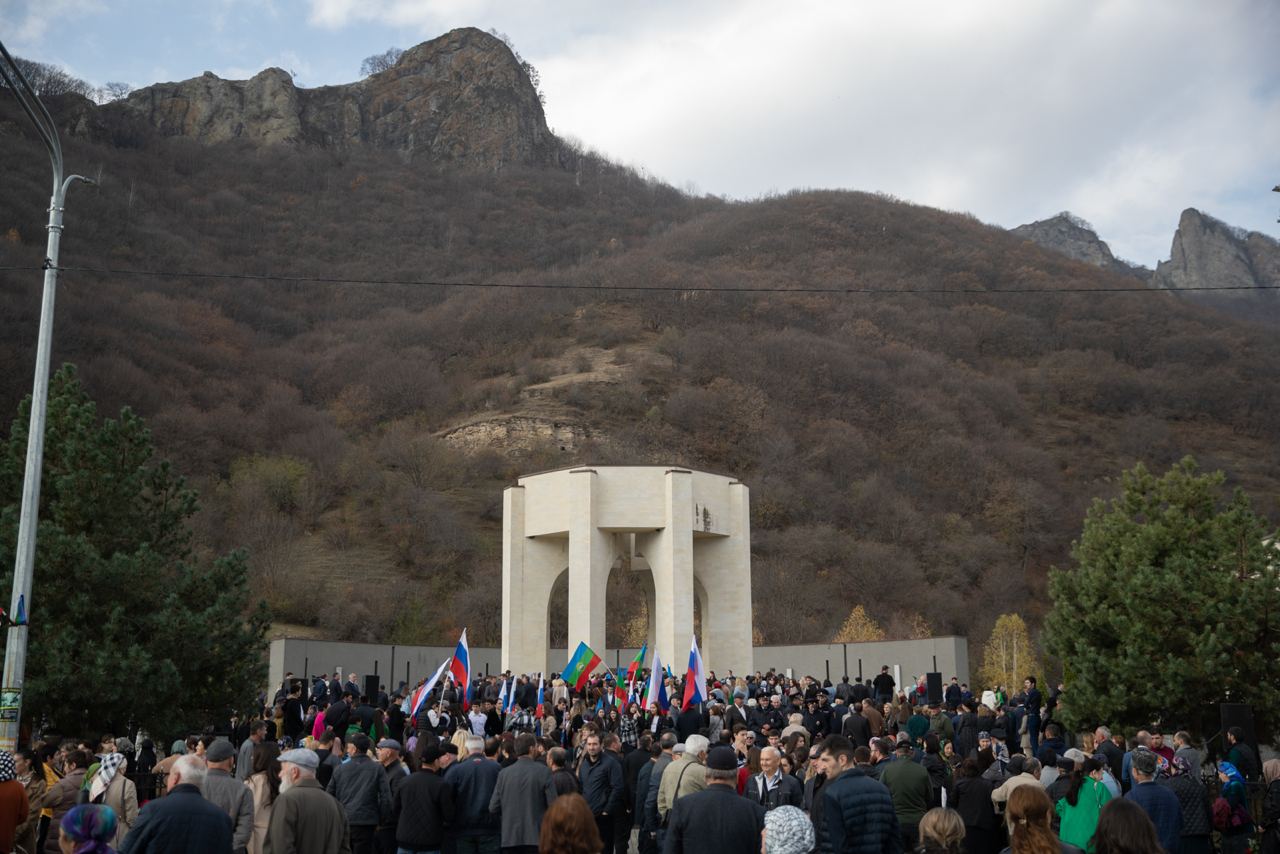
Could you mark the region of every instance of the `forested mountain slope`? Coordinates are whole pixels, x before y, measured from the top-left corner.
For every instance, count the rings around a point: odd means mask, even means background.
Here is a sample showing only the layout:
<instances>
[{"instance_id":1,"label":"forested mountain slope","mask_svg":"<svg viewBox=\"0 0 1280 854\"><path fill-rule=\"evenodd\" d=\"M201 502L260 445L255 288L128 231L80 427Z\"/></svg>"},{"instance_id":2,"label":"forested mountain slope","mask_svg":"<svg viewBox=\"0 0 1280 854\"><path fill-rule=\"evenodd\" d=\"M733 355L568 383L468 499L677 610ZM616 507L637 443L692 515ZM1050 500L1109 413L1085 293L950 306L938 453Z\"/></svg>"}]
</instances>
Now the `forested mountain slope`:
<instances>
[{"instance_id":1,"label":"forested mountain slope","mask_svg":"<svg viewBox=\"0 0 1280 854\"><path fill-rule=\"evenodd\" d=\"M442 642L465 623L477 645L499 640L501 490L519 474L571 463L671 462L737 474L752 488L756 628L769 643L829 640L855 603L900 634L922 613L935 631L983 636L1000 612L1042 610L1047 567L1064 564L1090 498L1114 493L1117 472L1139 460L1160 469L1188 452L1250 490L1274 519L1280 487L1280 345L1267 330L1156 291L1107 293L1134 285L1133 277L1074 261L972 218L860 192L799 192L745 203L691 197L551 138L530 162L458 163L392 146L192 139L68 97L52 104L67 129L67 163L102 178L102 189L72 188L62 265L174 273L168 276L66 272L59 295L54 362L74 361L104 412L131 405L149 420L156 442L202 489L199 541L204 549L249 548L258 583L283 620L363 639ZM9 100L0 103L0 148L9 167L0 171L0 267L41 263L47 162ZM30 386L39 303L39 272L0 273L0 412L13 413ZM610 609L610 642L629 633L641 597L621 579ZM181 272L284 274L295 280L182 277ZM309 282L308 277L378 281L376 285Z\"/></svg>"}]
</instances>

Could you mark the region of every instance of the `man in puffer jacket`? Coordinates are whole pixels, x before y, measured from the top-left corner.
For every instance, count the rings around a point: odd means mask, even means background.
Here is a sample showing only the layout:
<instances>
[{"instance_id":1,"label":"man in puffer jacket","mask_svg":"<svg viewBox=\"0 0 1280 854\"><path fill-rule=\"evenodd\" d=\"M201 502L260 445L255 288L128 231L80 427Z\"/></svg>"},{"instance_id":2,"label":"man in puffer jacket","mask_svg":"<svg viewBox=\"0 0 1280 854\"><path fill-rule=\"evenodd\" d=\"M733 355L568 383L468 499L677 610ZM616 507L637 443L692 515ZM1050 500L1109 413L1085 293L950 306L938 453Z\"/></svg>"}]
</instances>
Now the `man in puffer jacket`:
<instances>
[{"instance_id":1,"label":"man in puffer jacket","mask_svg":"<svg viewBox=\"0 0 1280 854\"><path fill-rule=\"evenodd\" d=\"M820 795L823 800L821 820L825 827L819 832L818 851L842 854L901 854L903 849L901 832L890 792L885 785L867 775L854 761L852 745L845 738L833 736L824 742L825 764L829 775L834 776L821 788Z\"/></svg>"},{"instance_id":2,"label":"man in puffer jacket","mask_svg":"<svg viewBox=\"0 0 1280 854\"><path fill-rule=\"evenodd\" d=\"M372 854L376 827L381 823L388 823L392 816L392 798L387 777L382 766L369 756L371 742L368 736L358 733L351 738L350 746L354 752L349 760L335 769L326 790L338 800L346 812L350 833L352 854Z\"/></svg>"}]
</instances>

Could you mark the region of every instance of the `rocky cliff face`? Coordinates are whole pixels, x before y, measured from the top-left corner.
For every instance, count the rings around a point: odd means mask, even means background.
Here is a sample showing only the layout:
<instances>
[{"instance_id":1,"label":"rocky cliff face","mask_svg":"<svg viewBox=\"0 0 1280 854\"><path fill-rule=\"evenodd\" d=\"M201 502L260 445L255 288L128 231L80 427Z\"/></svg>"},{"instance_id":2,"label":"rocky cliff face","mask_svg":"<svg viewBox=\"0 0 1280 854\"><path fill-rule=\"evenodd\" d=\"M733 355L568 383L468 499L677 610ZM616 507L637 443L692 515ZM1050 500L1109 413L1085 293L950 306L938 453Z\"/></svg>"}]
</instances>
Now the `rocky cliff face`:
<instances>
[{"instance_id":1,"label":"rocky cliff face","mask_svg":"<svg viewBox=\"0 0 1280 854\"><path fill-rule=\"evenodd\" d=\"M240 139L262 144L297 144L341 148L368 146L398 150L408 159L421 158L475 168L494 169L510 163L552 163L560 146L548 128L536 90L506 44L475 28L456 30L406 51L393 68L352 84L299 90L285 71L269 68L247 81L224 80L208 72L192 80L152 85L102 109L118 112L123 120L139 122L165 136L187 136L208 144Z\"/></svg>"},{"instance_id":2,"label":"rocky cliff face","mask_svg":"<svg viewBox=\"0 0 1280 854\"><path fill-rule=\"evenodd\" d=\"M1076 260L1122 273L1146 277L1151 272L1144 268L1130 265L1116 258L1105 242L1100 239L1087 222L1066 211L1051 218L1016 227L1010 232L1045 248L1058 252Z\"/></svg>"},{"instance_id":3,"label":"rocky cliff face","mask_svg":"<svg viewBox=\"0 0 1280 854\"><path fill-rule=\"evenodd\" d=\"M1264 294L1274 296L1275 292L1256 290L1261 286L1280 286L1280 243L1257 232L1245 232L1227 225L1192 208L1184 211L1173 239L1170 260L1158 264L1152 280L1154 287L1175 290L1196 287L1221 288L1223 293L1211 296L1238 299L1255 299Z\"/></svg>"}]
</instances>

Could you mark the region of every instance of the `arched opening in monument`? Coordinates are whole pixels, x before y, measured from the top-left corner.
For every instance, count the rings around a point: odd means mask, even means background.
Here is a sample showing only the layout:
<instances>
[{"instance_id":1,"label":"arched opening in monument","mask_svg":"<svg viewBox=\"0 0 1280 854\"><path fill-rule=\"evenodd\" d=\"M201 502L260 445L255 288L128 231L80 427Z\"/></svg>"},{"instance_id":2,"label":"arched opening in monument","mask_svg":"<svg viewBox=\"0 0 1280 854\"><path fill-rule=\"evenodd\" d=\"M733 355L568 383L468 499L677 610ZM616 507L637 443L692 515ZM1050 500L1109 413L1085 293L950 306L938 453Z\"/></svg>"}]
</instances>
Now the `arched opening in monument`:
<instances>
[{"instance_id":1,"label":"arched opening in monument","mask_svg":"<svg viewBox=\"0 0 1280 854\"><path fill-rule=\"evenodd\" d=\"M560 573L553 585L547 608L547 644L549 649L567 649L568 641L568 567L566 566Z\"/></svg>"}]
</instances>

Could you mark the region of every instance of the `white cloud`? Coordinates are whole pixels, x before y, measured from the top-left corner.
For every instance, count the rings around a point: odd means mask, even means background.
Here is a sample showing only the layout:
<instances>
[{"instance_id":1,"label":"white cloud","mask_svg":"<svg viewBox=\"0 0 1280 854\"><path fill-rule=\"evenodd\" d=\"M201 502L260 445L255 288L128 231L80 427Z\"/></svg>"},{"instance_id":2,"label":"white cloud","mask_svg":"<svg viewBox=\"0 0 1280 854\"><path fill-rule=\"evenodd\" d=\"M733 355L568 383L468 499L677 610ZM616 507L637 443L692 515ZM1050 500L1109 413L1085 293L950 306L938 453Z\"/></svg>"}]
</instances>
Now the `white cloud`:
<instances>
[{"instance_id":1,"label":"white cloud","mask_svg":"<svg viewBox=\"0 0 1280 854\"><path fill-rule=\"evenodd\" d=\"M42 0L38 2L25 2L21 0L0 0L0 33L11 53L33 52L42 49L46 43L46 36L51 28L70 18L105 11L106 7L104 0Z\"/></svg>"},{"instance_id":2,"label":"white cloud","mask_svg":"<svg viewBox=\"0 0 1280 854\"><path fill-rule=\"evenodd\" d=\"M1179 211L1192 203L1208 207L1252 182L1270 165L1280 177L1279 67L1267 60L1280 32L1276 16L1259 4L1037 3L985 0L967 3L841 4L778 14L776 4L751 2L719 7L695 20L680 9L564 44L554 55L531 57L542 71L551 124L625 160L641 162L677 185L690 179L708 191L743 197L795 186L835 186L887 191L914 201L973 212L984 219L1013 226L1069 207L1095 223L1117 252L1150 264L1165 252ZM1257 83L1268 82L1270 95L1258 95Z\"/></svg>"}]
</instances>

